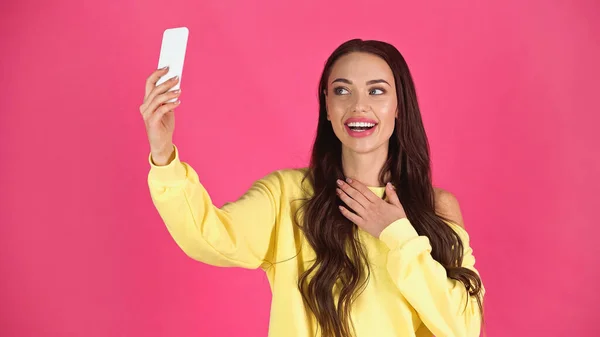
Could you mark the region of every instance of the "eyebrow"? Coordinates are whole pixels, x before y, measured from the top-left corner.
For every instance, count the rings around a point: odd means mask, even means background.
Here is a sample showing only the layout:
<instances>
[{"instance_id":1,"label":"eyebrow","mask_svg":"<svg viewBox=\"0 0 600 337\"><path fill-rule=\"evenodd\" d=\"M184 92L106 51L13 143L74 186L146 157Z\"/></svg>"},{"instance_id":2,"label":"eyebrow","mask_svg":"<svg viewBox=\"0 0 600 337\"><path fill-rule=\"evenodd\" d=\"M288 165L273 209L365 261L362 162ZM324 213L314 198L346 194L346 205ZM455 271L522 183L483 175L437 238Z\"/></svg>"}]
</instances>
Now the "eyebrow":
<instances>
[{"instance_id":1,"label":"eyebrow","mask_svg":"<svg viewBox=\"0 0 600 337\"><path fill-rule=\"evenodd\" d=\"M376 80L371 80L366 82L367 85L377 84L380 83L384 83L388 85L389 86L391 86L388 82L382 79L374 79ZM338 82L349 84L352 84L352 81L349 80L344 78L337 78L330 83L332 84Z\"/></svg>"}]
</instances>

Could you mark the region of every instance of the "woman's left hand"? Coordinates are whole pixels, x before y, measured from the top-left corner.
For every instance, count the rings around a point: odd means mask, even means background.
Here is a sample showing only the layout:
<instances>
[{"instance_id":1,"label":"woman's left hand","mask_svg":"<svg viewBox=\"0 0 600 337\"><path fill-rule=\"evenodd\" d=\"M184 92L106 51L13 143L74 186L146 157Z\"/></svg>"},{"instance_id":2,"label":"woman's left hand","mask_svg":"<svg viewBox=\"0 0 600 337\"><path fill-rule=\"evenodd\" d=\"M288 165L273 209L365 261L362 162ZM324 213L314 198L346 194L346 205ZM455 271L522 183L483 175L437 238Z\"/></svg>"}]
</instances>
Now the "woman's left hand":
<instances>
[{"instance_id":1,"label":"woman's left hand","mask_svg":"<svg viewBox=\"0 0 600 337\"><path fill-rule=\"evenodd\" d=\"M385 228L395 221L406 217L404 209L400 202L394 189L389 182L386 186L386 192L387 200L384 200L375 194L365 185L355 180L348 178L346 182L339 180L337 182L338 186L337 193L341 200L355 212L353 213L343 206L340 206L340 210L343 215L362 229L377 238Z\"/></svg>"}]
</instances>

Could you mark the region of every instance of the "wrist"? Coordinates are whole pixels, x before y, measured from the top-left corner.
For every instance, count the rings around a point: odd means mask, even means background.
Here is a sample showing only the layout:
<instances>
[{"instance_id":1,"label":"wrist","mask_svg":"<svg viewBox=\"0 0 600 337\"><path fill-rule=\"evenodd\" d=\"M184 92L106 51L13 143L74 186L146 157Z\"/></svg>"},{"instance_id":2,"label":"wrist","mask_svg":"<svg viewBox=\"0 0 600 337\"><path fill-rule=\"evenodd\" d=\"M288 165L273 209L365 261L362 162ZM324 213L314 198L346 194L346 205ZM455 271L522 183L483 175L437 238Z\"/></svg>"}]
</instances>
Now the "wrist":
<instances>
[{"instance_id":1,"label":"wrist","mask_svg":"<svg viewBox=\"0 0 600 337\"><path fill-rule=\"evenodd\" d=\"M175 157L175 150L173 145L171 145L165 149L157 151L151 151L151 159L154 164L158 166L163 166L167 165L171 162L172 162Z\"/></svg>"}]
</instances>

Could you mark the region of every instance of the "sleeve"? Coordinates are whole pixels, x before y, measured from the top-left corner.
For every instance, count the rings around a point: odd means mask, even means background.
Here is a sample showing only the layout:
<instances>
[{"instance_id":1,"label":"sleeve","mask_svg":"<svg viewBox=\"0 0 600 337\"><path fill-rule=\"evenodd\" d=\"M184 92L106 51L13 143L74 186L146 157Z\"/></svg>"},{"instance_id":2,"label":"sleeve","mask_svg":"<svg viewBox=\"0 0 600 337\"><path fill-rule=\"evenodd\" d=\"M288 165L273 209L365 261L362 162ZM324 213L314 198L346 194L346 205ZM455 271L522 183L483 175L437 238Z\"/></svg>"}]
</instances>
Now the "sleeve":
<instances>
[{"instance_id":1,"label":"sleeve","mask_svg":"<svg viewBox=\"0 0 600 337\"><path fill-rule=\"evenodd\" d=\"M180 161L179 152L175 146L175 158L166 166L156 166L149 155L150 170L148 176L148 185L153 203L174 241L192 259L211 265L223 267L240 267L250 269L255 269L261 266L270 254L272 233L275 229L280 203L281 190L278 177L273 173L257 181L235 202L229 202L219 208L214 205L209 194L200 182L197 174L191 166Z\"/></svg>"},{"instance_id":2,"label":"sleeve","mask_svg":"<svg viewBox=\"0 0 600 337\"><path fill-rule=\"evenodd\" d=\"M444 267L430 256L432 249L428 237L419 235L406 217L391 224L381 233L380 238L390 249L388 255L387 266L388 272L403 295L416 311L424 324L432 334L438 337L475 337L480 335L481 318L476 297L469 296L462 282L448 278ZM474 267L475 261L469 242L468 234L460 227L452 225L461 238L464 246L463 262L462 266L470 269L479 274ZM484 291L482 286L482 300Z\"/></svg>"}]
</instances>

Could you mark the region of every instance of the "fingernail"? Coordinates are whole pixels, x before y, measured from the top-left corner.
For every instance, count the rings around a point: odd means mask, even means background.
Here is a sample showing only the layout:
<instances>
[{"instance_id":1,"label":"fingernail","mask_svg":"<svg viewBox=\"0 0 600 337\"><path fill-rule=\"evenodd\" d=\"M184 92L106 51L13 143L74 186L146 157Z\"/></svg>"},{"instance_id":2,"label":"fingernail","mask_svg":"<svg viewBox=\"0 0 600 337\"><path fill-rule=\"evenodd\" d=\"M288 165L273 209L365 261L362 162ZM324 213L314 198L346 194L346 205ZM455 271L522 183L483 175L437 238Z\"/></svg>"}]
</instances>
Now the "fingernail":
<instances>
[{"instance_id":1,"label":"fingernail","mask_svg":"<svg viewBox=\"0 0 600 337\"><path fill-rule=\"evenodd\" d=\"M160 70L164 70L168 68L168 66L165 66L159 69Z\"/></svg>"},{"instance_id":2,"label":"fingernail","mask_svg":"<svg viewBox=\"0 0 600 337\"><path fill-rule=\"evenodd\" d=\"M352 183L352 179L350 178L346 178L346 179L348 183Z\"/></svg>"},{"instance_id":3,"label":"fingernail","mask_svg":"<svg viewBox=\"0 0 600 337\"><path fill-rule=\"evenodd\" d=\"M342 181L338 179L337 182L338 185L341 186L342 186L343 182Z\"/></svg>"}]
</instances>

